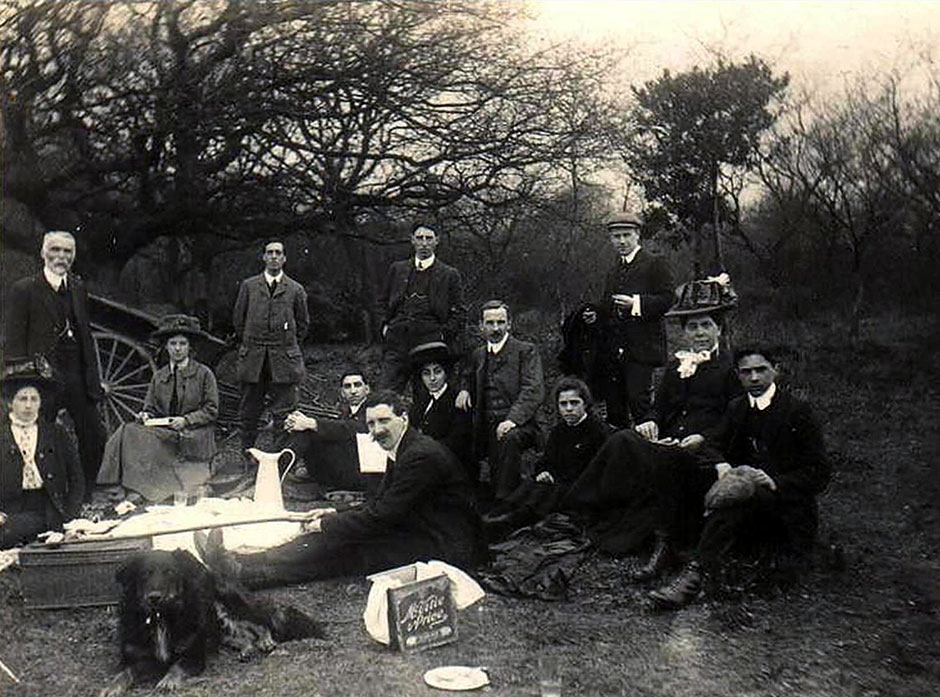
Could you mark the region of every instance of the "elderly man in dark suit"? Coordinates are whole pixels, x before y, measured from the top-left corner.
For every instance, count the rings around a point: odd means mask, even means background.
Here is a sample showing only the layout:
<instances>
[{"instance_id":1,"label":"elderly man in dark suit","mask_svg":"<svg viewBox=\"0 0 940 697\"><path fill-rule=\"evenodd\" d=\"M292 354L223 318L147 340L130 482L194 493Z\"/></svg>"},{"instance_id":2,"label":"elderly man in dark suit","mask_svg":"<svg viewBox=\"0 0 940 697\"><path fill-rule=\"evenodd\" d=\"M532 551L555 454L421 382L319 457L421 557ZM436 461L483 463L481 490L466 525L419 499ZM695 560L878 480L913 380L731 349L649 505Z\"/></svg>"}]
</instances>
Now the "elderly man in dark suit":
<instances>
[{"instance_id":1,"label":"elderly man in dark suit","mask_svg":"<svg viewBox=\"0 0 940 697\"><path fill-rule=\"evenodd\" d=\"M233 325L241 343L238 353L237 376L243 388L240 406L241 438L243 448L253 447L258 434L258 425L266 394L271 396L270 408L274 418L275 443L279 446L286 438L283 426L286 415L296 409L299 402L298 385L306 375L300 343L306 335L309 324L306 292L302 285L282 272L287 259L283 241L271 240L265 244L262 258L265 266L263 273L242 281L233 311Z\"/></svg>"},{"instance_id":2,"label":"elderly man in dark suit","mask_svg":"<svg viewBox=\"0 0 940 697\"><path fill-rule=\"evenodd\" d=\"M704 497L705 522L692 558L676 579L649 593L652 600L663 608L680 608L698 595L704 573L717 571L732 553L772 552L798 556L810 551L818 524L816 495L825 490L831 474L820 429L808 405L777 386L778 368L772 351L751 346L737 352L735 363L745 394L731 402L720 426L708 440L725 456L725 461L691 467L685 464L682 476L666 472L658 485L673 491L673 505L664 504L664 519L680 519L682 502L688 498L686 489Z\"/></svg>"},{"instance_id":3,"label":"elderly man in dark suit","mask_svg":"<svg viewBox=\"0 0 940 697\"><path fill-rule=\"evenodd\" d=\"M433 341L444 341L455 353L461 351L466 311L463 300L461 276L457 270L436 258L435 253L439 241L437 232L426 224L418 223L412 228L411 241L414 251L413 258L392 263L380 292L376 309L385 345L381 386L401 392L407 385L410 378L408 352L417 345Z\"/></svg>"},{"instance_id":4,"label":"elderly man in dark suit","mask_svg":"<svg viewBox=\"0 0 940 697\"><path fill-rule=\"evenodd\" d=\"M652 376L655 368L664 364L666 359L666 341L662 318L673 302L673 283L670 268L666 261L642 248L639 242L641 221L631 213L620 213L606 223L610 241L618 257L617 263L607 274L600 304L600 317L594 309L585 310L583 319L587 324L601 321L604 380L604 397L606 402L608 423L619 429L636 423L650 411L652 392Z\"/></svg>"},{"instance_id":5,"label":"elderly man in dark suit","mask_svg":"<svg viewBox=\"0 0 940 697\"><path fill-rule=\"evenodd\" d=\"M512 323L509 306L498 300L490 300L481 307L481 331L486 341L485 345L474 349L462 372L461 391L457 394L456 404L459 409L472 412L474 458L477 462L483 457L487 458L494 498L498 502L507 499L520 483L521 456L524 450L537 444L539 436L535 415L544 398L544 379L540 355L536 345L518 339L510 334Z\"/></svg>"},{"instance_id":6,"label":"elderly man in dark suit","mask_svg":"<svg viewBox=\"0 0 940 697\"><path fill-rule=\"evenodd\" d=\"M54 377L59 386L56 397L44 406L44 417L53 421L60 408L66 409L74 423L80 458L86 481L85 498L90 499L100 465L105 441L105 431L96 407L103 395L88 312L88 295L83 281L70 271L76 255L76 242L70 232L54 231L44 235L41 254L45 266L39 274L18 280L13 284L6 309L5 350L7 356L29 356L44 355L52 365Z\"/></svg>"},{"instance_id":7,"label":"elderly man in dark suit","mask_svg":"<svg viewBox=\"0 0 940 697\"><path fill-rule=\"evenodd\" d=\"M388 454L388 465L376 497L365 505L338 513L330 509L312 514L307 525L309 532L288 543L262 553L246 555L229 555L222 550L221 535L215 531L207 537L196 534L196 545L207 564L216 571L233 576L250 587L276 586L343 575L366 574L423 560L438 559L467 569L478 562L480 554L480 522L474 507L468 480L455 456L440 443L410 428L404 400L395 393L384 391L372 394L366 401L367 424L372 437Z\"/></svg>"}]
</instances>

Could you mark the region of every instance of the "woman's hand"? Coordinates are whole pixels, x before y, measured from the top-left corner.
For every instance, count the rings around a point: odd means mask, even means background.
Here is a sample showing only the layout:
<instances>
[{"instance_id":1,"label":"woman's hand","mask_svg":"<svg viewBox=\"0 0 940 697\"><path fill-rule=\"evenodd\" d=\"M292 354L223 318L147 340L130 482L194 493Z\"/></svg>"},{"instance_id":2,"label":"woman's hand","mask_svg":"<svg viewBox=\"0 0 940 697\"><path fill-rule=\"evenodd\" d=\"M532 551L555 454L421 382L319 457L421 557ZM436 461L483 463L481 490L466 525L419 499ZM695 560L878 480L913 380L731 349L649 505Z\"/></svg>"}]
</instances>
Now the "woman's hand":
<instances>
[{"instance_id":1,"label":"woman's hand","mask_svg":"<svg viewBox=\"0 0 940 697\"><path fill-rule=\"evenodd\" d=\"M136 416L137 422L143 423L151 418L151 414L145 411L140 411Z\"/></svg>"},{"instance_id":2,"label":"woman's hand","mask_svg":"<svg viewBox=\"0 0 940 697\"><path fill-rule=\"evenodd\" d=\"M187 426L186 422L184 417L179 416L170 417L169 427L174 430L179 431L183 430Z\"/></svg>"}]
</instances>

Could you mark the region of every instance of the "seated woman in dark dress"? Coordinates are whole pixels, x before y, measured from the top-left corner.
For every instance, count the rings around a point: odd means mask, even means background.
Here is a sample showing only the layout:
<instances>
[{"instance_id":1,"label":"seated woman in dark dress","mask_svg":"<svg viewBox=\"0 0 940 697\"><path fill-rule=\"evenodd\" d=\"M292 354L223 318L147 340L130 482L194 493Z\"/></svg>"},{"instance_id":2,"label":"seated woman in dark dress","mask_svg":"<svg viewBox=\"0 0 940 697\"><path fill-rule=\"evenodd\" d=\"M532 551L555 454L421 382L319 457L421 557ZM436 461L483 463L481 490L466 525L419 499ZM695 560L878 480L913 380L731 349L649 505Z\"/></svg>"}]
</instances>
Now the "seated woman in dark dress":
<instances>
[{"instance_id":1,"label":"seated woman in dark dress","mask_svg":"<svg viewBox=\"0 0 940 697\"><path fill-rule=\"evenodd\" d=\"M39 417L42 400L49 398L53 388L51 367L43 358L10 360L4 365L2 383L2 398L5 414L0 425L0 550L30 542L41 532L61 529L62 523L77 516L84 497L84 475L76 452L63 427Z\"/></svg>"},{"instance_id":2,"label":"seated woman in dark dress","mask_svg":"<svg viewBox=\"0 0 940 697\"><path fill-rule=\"evenodd\" d=\"M211 475L210 462L216 451L214 424L218 416L219 399L216 379L211 369L191 357L191 342L204 337L198 318L182 315L167 315L152 336L163 341L170 360L153 375L137 422L124 423L107 442L98 479L99 485L120 484L150 501L160 501L178 492L189 491L205 483Z\"/></svg>"},{"instance_id":3,"label":"seated woman in dark dress","mask_svg":"<svg viewBox=\"0 0 940 697\"><path fill-rule=\"evenodd\" d=\"M409 411L409 423L424 434L446 445L467 467L469 473L471 469L466 461L471 458L471 424L467 412L457 409L455 405L457 391L452 368L460 358L451 354L446 343L437 341L418 345L409 352L409 359L413 373L414 399Z\"/></svg>"},{"instance_id":4,"label":"seated woman in dark dress","mask_svg":"<svg viewBox=\"0 0 940 697\"><path fill-rule=\"evenodd\" d=\"M573 482L577 480L610 433L608 427L592 413L593 399L588 386L579 378L564 375L556 382L553 392L553 400L557 409L558 421L550 431L541 457L534 467L535 479L522 481L510 496L483 518L491 539L500 533L535 521L556 510Z\"/></svg>"}]
</instances>

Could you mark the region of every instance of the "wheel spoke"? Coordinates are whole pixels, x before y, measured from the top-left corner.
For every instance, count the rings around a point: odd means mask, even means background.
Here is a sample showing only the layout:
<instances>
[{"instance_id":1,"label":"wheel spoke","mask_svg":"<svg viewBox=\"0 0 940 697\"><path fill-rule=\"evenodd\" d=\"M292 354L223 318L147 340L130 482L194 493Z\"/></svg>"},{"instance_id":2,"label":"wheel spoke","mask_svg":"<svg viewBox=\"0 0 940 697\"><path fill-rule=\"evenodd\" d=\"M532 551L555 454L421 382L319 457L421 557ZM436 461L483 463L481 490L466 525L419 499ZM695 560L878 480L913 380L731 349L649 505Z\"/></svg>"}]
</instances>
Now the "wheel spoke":
<instances>
[{"instance_id":1,"label":"wheel spoke","mask_svg":"<svg viewBox=\"0 0 940 697\"><path fill-rule=\"evenodd\" d=\"M112 388L125 382L143 371L151 369L149 363L145 362L130 372L118 379L110 383Z\"/></svg>"},{"instance_id":2,"label":"wheel spoke","mask_svg":"<svg viewBox=\"0 0 940 697\"><path fill-rule=\"evenodd\" d=\"M149 383L136 383L124 385L119 385L115 383L111 387L111 391L124 394L129 393L135 393L139 391L145 394L148 387L149 387Z\"/></svg>"},{"instance_id":3,"label":"wheel spoke","mask_svg":"<svg viewBox=\"0 0 940 697\"><path fill-rule=\"evenodd\" d=\"M136 412L122 400L116 397L112 394L110 397L111 401L125 410L129 414L132 419L136 417Z\"/></svg>"},{"instance_id":4,"label":"wheel spoke","mask_svg":"<svg viewBox=\"0 0 940 697\"><path fill-rule=\"evenodd\" d=\"M115 368L113 372L108 372L108 376L109 380L112 376L120 376L122 371L127 364L130 359L136 355L137 355L137 352L132 345L129 349L128 353L123 359L119 365Z\"/></svg>"},{"instance_id":5,"label":"wheel spoke","mask_svg":"<svg viewBox=\"0 0 940 697\"><path fill-rule=\"evenodd\" d=\"M112 431L117 429L123 422L119 412L110 399L107 402L109 408L113 411L115 420Z\"/></svg>"},{"instance_id":6,"label":"wheel spoke","mask_svg":"<svg viewBox=\"0 0 940 697\"><path fill-rule=\"evenodd\" d=\"M116 340L111 339L111 349L107 365L105 369L104 373L110 376L111 374L111 369L117 350L118 345Z\"/></svg>"}]
</instances>

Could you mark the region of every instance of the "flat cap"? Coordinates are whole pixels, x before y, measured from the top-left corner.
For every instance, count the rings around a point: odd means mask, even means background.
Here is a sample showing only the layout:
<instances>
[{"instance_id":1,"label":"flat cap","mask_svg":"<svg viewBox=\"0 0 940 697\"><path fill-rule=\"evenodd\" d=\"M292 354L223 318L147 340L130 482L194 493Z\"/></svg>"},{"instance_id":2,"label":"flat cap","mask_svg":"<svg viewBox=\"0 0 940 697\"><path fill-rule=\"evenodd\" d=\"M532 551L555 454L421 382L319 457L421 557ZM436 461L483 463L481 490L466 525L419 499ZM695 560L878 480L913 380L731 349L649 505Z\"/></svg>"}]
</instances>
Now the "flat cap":
<instances>
[{"instance_id":1,"label":"flat cap","mask_svg":"<svg viewBox=\"0 0 940 697\"><path fill-rule=\"evenodd\" d=\"M609 219L606 223L607 230L611 230L617 228L629 227L630 228L638 228L642 226L642 221L635 213L625 211L616 214Z\"/></svg>"}]
</instances>

